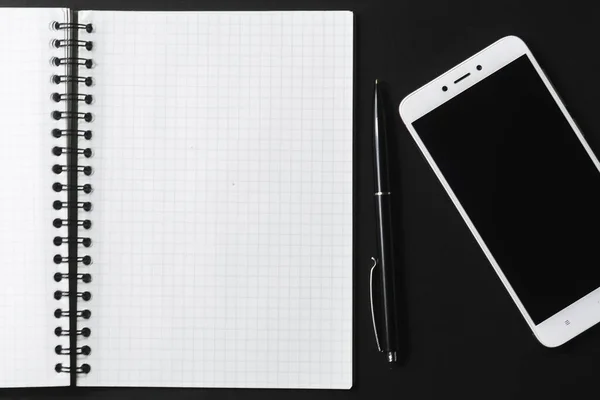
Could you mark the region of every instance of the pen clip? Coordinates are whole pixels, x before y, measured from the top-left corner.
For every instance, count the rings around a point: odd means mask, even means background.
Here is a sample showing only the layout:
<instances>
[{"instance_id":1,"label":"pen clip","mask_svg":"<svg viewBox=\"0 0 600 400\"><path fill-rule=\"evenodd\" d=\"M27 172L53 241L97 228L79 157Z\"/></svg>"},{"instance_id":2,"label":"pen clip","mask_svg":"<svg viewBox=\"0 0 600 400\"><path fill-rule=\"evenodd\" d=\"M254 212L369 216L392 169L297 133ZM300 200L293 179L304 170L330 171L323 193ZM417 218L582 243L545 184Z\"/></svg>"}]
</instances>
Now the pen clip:
<instances>
[{"instance_id":1,"label":"pen clip","mask_svg":"<svg viewBox=\"0 0 600 400\"><path fill-rule=\"evenodd\" d=\"M373 293L373 277L375 268L377 265L377 259L373 257L371 257L373 264L370 270L370 300L372 319L375 337L378 350L378 351L382 351L379 340L376 324L374 308Z\"/></svg>"}]
</instances>

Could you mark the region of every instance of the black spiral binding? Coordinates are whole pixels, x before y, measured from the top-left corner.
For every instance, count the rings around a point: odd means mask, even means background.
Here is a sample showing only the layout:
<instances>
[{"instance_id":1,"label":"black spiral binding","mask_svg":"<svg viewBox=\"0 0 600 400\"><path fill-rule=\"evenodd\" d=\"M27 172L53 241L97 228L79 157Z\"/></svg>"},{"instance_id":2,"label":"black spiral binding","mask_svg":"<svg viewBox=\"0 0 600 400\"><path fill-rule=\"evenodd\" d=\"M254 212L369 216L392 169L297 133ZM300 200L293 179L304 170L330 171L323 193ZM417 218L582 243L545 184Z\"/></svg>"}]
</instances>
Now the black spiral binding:
<instances>
[{"instance_id":1,"label":"black spiral binding","mask_svg":"<svg viewBox=\"0 0 600 400\"><path fill-rule=\"evenodd\" d=\"M91 166L80 166L74 165L76 166L64 165L56 164L52 167L52 171L56 174L60 174L63 172L75 171L83 173L88 176L92 174L93 171Z\"/></svg>"},{"instance_id":2,"label":"black spiral binding","mask_svg":"<svg viewBox=\"0 0 600 400\"><path fill-rule=\"evenodd\" d=\"M90 283L91 281L91 274L87 273L80 273L76 275L76 279L80 280L85 283ZM57 282L60 282L64 279L68 279L70 275L71 274L65 273L67 274L57 272L54 276L54 280Z\"/></svg>"},{"instance_id":3,"label":"black spiral binding","mask_svg":"<svg viewBox=\"0 0 600 400\"><path fill-rule=\"evenodd\" d=\"M79 367L72 369L71 367L65 366L64 367L62 363L58 363L55 367L55 371L58 373L70 373L74 372L78 374L81 373L86 374L90 372L91 368L89 364L83 364Z\"/></svg>"},{"instance_id":4,"label":"black spiral binding","mask_svg":"<svg viewBox=\"0 0 600 400\"><path fill-rule=\"evenodd\" d=\"M61 327L57 327L54 332L57 337L64 336L71 336L71 331L69 330L62 329ZM83 328L83 329L75 331L75 335L85 337L89 337L91 334L91 330L88 328Z\"/></svg>"},{"instance_id":5,"label":"black spiral binding","mask_svg":"<svg viewBox=\"0 0 600 400\"><path fill-rule=\"evenodd\" d=\"M55 182L52 186L53 190L56 192L66 191L71 190L75 190L82 191L87 194L91 193L92 191L92 186L89 184L74 186L62 184L58 182Z\"/></svg>"},{"instance_id":6,"label":"black spiral binding","mask_svg":"<svg viewBox=\"0 0 600 400\"><path fill-rule=\"evenodd\" d=\"M91 298L91 294L88 290L84 292L78 292L74 293L75 297L80 298L81 298L85 301L89 301ZM55 291L54 296L55 300L59 300L63 297L67 297L71 296L71 292L67 291Z\"/></svg>"},{"instance_id":7,"label":"black spiral binding","mask_svg":"<svg viewBox=\"0 0 600 400\"><path fill-rule=\"evenodd\" d=\"M90 158L92 155L92 150L89 148L76 148L64 147L57 146L53 147L52 152L54 155L59 156L64 153L64 154L68 154L72 152L83 155L87 158Z\"/></svg>"},{"instance_id":8,"label":"black spiral binding","mask_svg":"<svg viewBox=\"0 0 600 400\"><path fill-rule=\"evenodd\" d=\"M84 210L85 211L91 211L92 207L92 203L90 202L74 202L70 201L62 202L58 200L57 200L53 202L53 208L56 210L60 210L64 208L68 209L69 210L73 208L80 208ZM67 193L72 193L72 190ZM75 185L70 185L73 186Z\"/></svg>"},{"instance_id":9,"label":"black spiral binding","mask_svg":"<svg viewBox=\"0 0 600 400\"><path fill-rule=\"evenodd\" d=\"M65 348L60 345L59 345L55 347L55 353L59 355L66 355L71 354L71 349L69 348ZM92 352L90 347L86 345L87 346L77 347L75 351L75 354L79 354L88 355Z\"/></svg>"},{"instance_id":10,"label":"black spiral binding","mask_svg":"<svg viewBox=\"0 0 600 400\"><path fill-rule=\"evenodd\" d=\"M78 231L80 227L89 230L92 226L90 219L78 219L79 209L87 213L93 208L90 201L80 201L80 196L86 196L92 192L92 186L88 184L78 185L78 174L92 175L92 166L79 165L79 156L86 160L94 155L89 146L79 146L79 140L89 141L93 137L90 130L79 129L79 125L94 120L91 113L78 111L78 104L92 104L95 98L90 94L79 93L79 85L92 86L94 81L88 76L79 76L80 67L85 67L84 71L93 67L92 58L81 57L80 53L92 51L93 42L79 40L79 31L93 32L93 25L78 23L77 12L70 11L68 23L53 22L50 29L66 32L66 39L56 39L52 41L52 47L65 50L66 57L51 57L50 64L56 66L66 66L66 75L54 74L51 78L52 83L64 86L65 90L58 90L51 94L51 100L56 103L65 105L64 109L52 111L51 116L54 120L66 120L66 129L52 129L51 134L55 139L66 138L66 146L54 146L51 153L56 156L66 155L66 163L52 165L52 171L59 177L66 176L66 183L56 182L52 185L52 191L59 193L64 191L67 195L67 201L55 200L51 206L56 210L67 210L67 218L55 218L52 222L53 227L58 228L67 227L67 236L57 236L53 238L53 244L58 247L65 246L68 250L67 255L56 254L52 260L54 264L68 264L68 273L55 272L54 277L55 282L68 281L68 290L58 290L53 293L56 300L69 298L69 311L58 308L54 311L54 318L68 320L69 329L58 327L53 331L57 337L69 337L69 347L56 346L55 354L69 356L69 362L55 364L56 373L67 373L71 375L71 385L75 384L76 374L88 374L91 370L90 364L84 363L77 367L77 356L88 356L92 350L88 345L78 346L78 338L88 338L92 331L87 327L77 329L78 319L87 320L92 316L89 309L77 310L78 300L89 301L93 295L87 290L78 290L79 283L83 286L91 282L92 274L79 272L79 268L91 265L92 261L90 255L78 255L79 248L89 248L93 241L88 237L80 237Z\"/></svg>"},{"instance_id":11,"label":"black spiral binding","mask_svg":"<svg viewBox=\"0 0 600 400\"><path fill-rule=\"evenodd\" d=\"M91 229L92 223L90 222L92 221L87 219L83 220L74 220L55 218L53 221L53 226L56 228L60 228L64 226L68 226L72 225L84 227L82 228L86 229Z\"/></svg>"},{"instance_id":12,"label":"black spiral binding","mask_svg":"<svg viewBox=\"0 0 600 400\"><path fill-rule=\"evenodd\" d=\"M56 84L67 83L72 82L83 83L88 87L93 85L93 81L92 77L73 77L66 75L55 75L57 74L51 76L51 81Z\"/></svg>"}]
</instances>

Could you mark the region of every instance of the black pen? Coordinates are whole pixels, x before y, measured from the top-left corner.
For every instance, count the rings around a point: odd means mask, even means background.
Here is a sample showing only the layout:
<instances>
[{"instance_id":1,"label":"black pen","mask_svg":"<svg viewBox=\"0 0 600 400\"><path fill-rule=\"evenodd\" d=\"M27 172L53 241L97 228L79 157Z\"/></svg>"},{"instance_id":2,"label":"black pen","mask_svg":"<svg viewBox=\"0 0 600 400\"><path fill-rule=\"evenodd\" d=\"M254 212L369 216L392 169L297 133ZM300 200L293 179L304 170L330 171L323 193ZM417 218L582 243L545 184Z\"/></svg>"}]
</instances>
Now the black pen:
<instances>
[{"instance_id":1,"label":"black pen","mask_svg":"<svg viewBox=\"0 0 600 400\"><path fill-rule=\"evenodd\" d=\"M371 270L371 308L376 339L379 350L386 353L387 360L394 363L397 359L398 342L397 335L397 315L396 311L394 262L393 258L392 211L392 203L389 172L388 141L387 135L385 111L380 84L376 79L375 84L374 107L374 140L373 144L375 179L375 203L377 226L377 241L378 253ZM380 319L382 330L380 340L375 320L373 297L373 273L376 267L380 268L380 289L382 314Z\"/></svg>"}]
</instances>

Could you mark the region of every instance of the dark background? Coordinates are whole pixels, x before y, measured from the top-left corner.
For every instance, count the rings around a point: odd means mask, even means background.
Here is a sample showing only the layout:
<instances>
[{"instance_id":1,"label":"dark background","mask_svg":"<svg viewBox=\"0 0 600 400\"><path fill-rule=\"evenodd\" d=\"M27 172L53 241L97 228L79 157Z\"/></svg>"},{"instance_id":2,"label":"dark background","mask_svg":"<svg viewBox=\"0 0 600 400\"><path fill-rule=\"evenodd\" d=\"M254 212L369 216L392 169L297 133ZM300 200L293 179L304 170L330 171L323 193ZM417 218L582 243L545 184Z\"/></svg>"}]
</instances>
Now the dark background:
<instances>
[{"instance_id":1,"label":"dark background","mask_svg":"<svg viewBox=\"0 0 600 400\"><path fill-rule=\"evenodd\" d=\"M441 399L597 398L600 357L600 327L593 328L561 348L550 350L541 346L532 334L398 117L397 106L404 96L499 38L509 34L520 36L528 45L553 82L596 153L600 153L600 122L598 110L600 89L600 60L597 54L597 40L600 36L600 10L590 1L505 0L501 1L463 0L245 0L180 1L166 0L33 0L27 1L0 1L4 6L45 6L87 9L187 10L347 9L355 12L355 287L354 387L349 391L294 390L73 388L0 390L0 398L107 398L299 399L349 399L387 397L402 399ZM397 248L401 264L403 345L406 352L397 368L390 369L376 349L371 326L368 298L368 273L375 246L371 142L373 81L376 77L389 82L391 124L395 127L396 143L392 158L396 162L395 187L399 231ZM19 62L4 53L1 62Z\"/></svg>"}]
</instances>

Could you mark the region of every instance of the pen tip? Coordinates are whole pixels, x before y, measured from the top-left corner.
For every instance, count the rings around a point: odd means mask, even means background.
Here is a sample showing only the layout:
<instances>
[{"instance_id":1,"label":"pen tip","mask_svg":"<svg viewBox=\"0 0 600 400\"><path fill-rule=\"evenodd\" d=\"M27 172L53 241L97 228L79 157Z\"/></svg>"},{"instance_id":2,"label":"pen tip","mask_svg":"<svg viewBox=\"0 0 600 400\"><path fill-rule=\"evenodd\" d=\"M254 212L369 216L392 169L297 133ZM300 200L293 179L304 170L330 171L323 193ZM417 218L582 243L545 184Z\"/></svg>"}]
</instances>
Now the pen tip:
<instances>
[{"instance_id":1,"label":"pen tip","mask_svg":"<svg viewBox=\"0 0 600 400\"><path fill-rule=\"evenodd\" d=\"M375 85L378 85L379 84L379 80L377 79L375 79Z\"/></svg>"},{"instance_id":2,"label":"pen tip","mask_svg":"<svg viewBox=\"0 0 600 400\"><path fill-rule=\"evenodd\" d=\"M397 361L397 355L395 351L388 351L387 355L388 361L389 363L393 363Z\"/></svg>"}]
</instances>

